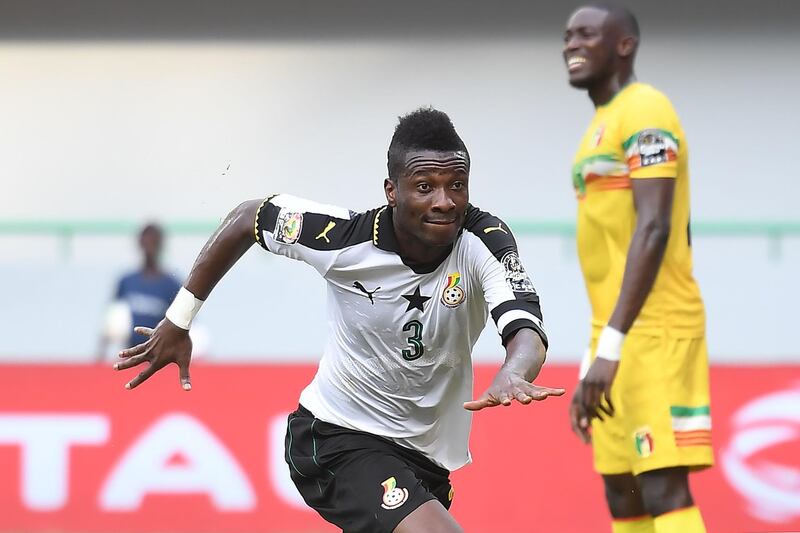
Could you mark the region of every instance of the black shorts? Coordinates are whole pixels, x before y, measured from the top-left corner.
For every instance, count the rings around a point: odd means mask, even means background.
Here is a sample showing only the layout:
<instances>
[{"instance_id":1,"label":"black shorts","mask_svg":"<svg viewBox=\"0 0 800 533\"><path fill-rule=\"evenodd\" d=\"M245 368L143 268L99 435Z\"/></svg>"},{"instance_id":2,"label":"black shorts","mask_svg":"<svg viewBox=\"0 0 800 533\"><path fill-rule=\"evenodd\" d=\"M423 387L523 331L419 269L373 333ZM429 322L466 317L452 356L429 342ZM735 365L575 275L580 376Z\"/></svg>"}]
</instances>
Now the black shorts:
<instances>
[{"instance_id":1,"label":"black shorts","mask_svg":"<svg viewBox=\"0 0 800 533\"><path fill-rule=\"evenodd\" d=\"M301 406L289 415L285 446L285 458L289 467L292 479L306 503L320 514L324 519L340 528L346 533L391 533L404 518L425 502L436 499L448 510L453 494L449 479L449 471L435 464L419 452L405 448L379 436L345 428L316 419L310 411Z\"/></svg>"}]
</instances>

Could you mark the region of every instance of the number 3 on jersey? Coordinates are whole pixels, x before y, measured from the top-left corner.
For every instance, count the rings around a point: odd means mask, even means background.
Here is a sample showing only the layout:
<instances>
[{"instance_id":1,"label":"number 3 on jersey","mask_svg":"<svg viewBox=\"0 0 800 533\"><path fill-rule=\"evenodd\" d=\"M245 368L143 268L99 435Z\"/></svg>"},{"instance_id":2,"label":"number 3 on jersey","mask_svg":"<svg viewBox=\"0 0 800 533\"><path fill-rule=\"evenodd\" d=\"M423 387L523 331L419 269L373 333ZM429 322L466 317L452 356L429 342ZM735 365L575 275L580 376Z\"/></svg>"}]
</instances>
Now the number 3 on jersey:
<instances>
[{"instance_id":1,"label":"number 3 on jersey","mask_svg":"<svg viewBox=\"0 0 800 533\"><path fill-rule=\"evenodd\" d=\"M401 352L404 359L408 361L416 360L424 354L424 346L422 342L422 337L423 327L422 323L417 320L411 320L403 326L402 330L406 332L412 332L410 336L406 339L411 349L405 347Z\"/></svg>"}]
</instances>

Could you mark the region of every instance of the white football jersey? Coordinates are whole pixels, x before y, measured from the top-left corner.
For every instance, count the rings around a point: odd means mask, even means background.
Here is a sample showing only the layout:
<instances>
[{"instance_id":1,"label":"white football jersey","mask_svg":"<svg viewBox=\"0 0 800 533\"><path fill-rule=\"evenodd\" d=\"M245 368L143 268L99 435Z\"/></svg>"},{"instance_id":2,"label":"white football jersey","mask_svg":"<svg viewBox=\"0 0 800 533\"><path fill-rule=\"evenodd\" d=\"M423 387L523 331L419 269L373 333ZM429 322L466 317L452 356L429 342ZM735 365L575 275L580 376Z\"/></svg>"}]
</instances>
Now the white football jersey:
<instances>
[{"instance_id":1,"label":"white football jersey","mask_svg":"<svg viewBox=\"0 0 800 533\"><path fill-rule=\"evenodd\" d=\"M464 227L448 256L439 264L407 266L399 255L392 220L392 209L386 206L359 214L282 194L267 198L260 208L255 223L256 241L269 251L311 264L327 282L328 336L315 379L301 392L300 403L323 421L381 436L421 453L450 471L470 462L468 443L472 415L461 404L472 399L473 377L471 351L491 314L503 342L522 327L536 330L547 345L537 294L520 260L512 233L500 219L469 205Z\"/></svg>"}]
</instances>

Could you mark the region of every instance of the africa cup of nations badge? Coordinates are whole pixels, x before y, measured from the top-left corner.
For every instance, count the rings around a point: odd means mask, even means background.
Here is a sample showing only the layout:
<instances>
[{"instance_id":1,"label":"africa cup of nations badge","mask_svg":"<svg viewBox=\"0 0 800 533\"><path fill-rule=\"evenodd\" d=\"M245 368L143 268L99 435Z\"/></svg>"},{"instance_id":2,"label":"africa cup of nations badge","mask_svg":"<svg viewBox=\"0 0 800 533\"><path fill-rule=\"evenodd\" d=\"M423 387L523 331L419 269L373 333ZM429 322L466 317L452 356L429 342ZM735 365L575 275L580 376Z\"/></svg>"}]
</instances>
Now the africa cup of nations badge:
<instances>
[{"instance_id":1,"label":"africa cup of nations badge","mask_svg":"<svg viewBox=\"0 0 800 533\"><path fill-rule=\"evenodd\" d=\"M298 212L294 212L283 209L279 213L276 222L274 233L274 237L276 241L286 244L293 244L298 241L302 229L303 219L303 214Z\"/></svg>"},{"instance_id":2,"label":"africa cup of nations badge","mask_svg":"<svg viewBox=\"0 0 800 533\"><path fill-rule=\"evenodd\" d=\"M459 271L448 275L447 284L442 293L441 300L442 304L449 308L454 308L461 304L466 298L465 292L461 286L461 277Z\"/></svg>"},{"instance_id":3,"label":"africa cup of nations badge","mask_svg":"<svg viewBox=\"0 0 800 533\"><path fill-rule=\"evenodd\" d=\"M384 490L381 506L385 509L390 510L395 509L403 505L408 500L408 490L405 488L401 488L397 487L397 483L395 477L391 477L381 483Z\"/></svg>"}]
</instances>

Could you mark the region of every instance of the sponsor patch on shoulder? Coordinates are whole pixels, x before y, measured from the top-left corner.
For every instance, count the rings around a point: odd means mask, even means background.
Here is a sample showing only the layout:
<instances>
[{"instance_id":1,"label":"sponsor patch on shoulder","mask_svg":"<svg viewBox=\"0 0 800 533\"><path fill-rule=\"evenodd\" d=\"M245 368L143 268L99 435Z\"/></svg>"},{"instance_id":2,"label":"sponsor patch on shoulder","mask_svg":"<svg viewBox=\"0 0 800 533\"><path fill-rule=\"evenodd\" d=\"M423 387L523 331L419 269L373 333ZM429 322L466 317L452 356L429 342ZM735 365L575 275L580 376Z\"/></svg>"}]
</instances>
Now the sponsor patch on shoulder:
<instances>
[{"instance_id":1,"label":"sponsor patch on shoulder","mask_svg":"<svg viewBox=\"0 0 800 533\"><path fill-rule=\"evenodd\" d=\"M301 234L303 222L303 214L299 212L290 211L283 207L279 213L276 222L274 233L274 237L276 241L286 244L293 244L297 242Z\"/></svg>"},{"instance_id":2,"label":"sponsor patch on shoulder","mask_svg":"<svg viewBox=\"0 0 800 533\"><path fill-rule=\"evenodd\" d=\"M506 280L508 284L514 292L523 292L534 293L536 292L532 283L524 268L524 267L516 251L510 251L504 255L501 261L505 271Z\"/></svg>"},{"instance_id":3,"label":"sponsor patch on shoulder","mask_svg":"<svg viewBox=\"0 0 800 533\"><path fill-rule=\"evenodd\" d=\"M640 132L637 141L638 152L641 160L641 167L649 166L666 162L668 159L667 148L667 144L664 133L657 129L648 129Z\"/></svg>"}]
</instances>

